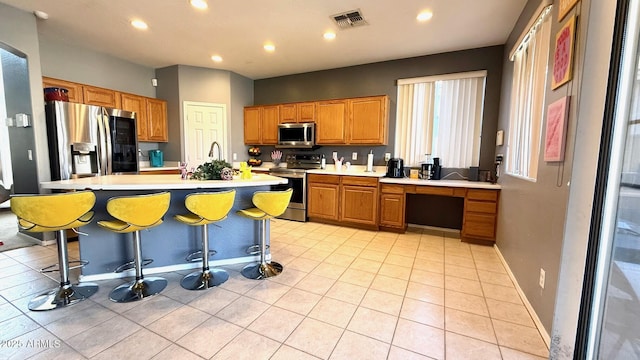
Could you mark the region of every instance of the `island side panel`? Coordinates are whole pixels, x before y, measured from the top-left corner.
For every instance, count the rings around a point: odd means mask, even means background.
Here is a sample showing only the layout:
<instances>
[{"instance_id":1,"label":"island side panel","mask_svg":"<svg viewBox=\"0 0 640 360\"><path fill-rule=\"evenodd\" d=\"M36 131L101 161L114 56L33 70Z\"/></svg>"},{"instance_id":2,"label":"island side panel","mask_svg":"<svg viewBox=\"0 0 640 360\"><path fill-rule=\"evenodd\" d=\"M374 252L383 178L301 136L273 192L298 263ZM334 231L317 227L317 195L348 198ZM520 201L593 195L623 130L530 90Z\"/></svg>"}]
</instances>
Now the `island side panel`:
<instances>
[{"instance_id":1,"label":"island side panel","mask_svg":"<svg viewBox=\"0 0 640 360\"><path fill-rule=\"evenodd\" d=\"M141 231L142 253L144 259L154 259L145 269L177 265L190 265L184 258L189 254L201 249L201 227L186 225L174 219L174 215L188 213L184 205L185 198L189 193L222 191L227 189L194 189L192 190L171 190L171 203L162 224L153 228ZM82 275L112 274L117 267L133 259L133 233L121 234L112 232L99 227L98 221L113 218L106 212L106 204L109 198L120 196L127 196L157 193L157 190L151 191L138 190L124 191L112 190L114 191L95 191L96 200L94 220L88 225L80 228L80 232L87 234L79 236L81 259L90 261L82 270ZM246 248L259 242L259 222L237 215L237 210L253 207L251 200L254 192L260 190L269 190L270 186L236 187L236 195L233 207L226 219L209 226L209 246L218 253L210 258L211 262L226 259L238 259L238 262L246 261Z\"/></svg>"}]
</instances>

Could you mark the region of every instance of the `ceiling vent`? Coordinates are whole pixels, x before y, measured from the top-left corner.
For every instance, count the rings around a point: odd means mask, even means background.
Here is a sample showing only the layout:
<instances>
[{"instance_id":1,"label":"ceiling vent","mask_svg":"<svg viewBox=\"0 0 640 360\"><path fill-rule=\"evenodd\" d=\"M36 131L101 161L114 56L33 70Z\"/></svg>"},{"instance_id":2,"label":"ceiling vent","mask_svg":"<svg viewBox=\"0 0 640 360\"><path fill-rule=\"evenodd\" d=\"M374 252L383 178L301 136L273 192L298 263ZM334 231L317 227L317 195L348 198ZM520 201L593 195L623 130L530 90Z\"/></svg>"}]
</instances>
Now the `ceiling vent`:
<instances>
[{"instance_id":1,"label":"ceiling vent","mask_svg":"<svg viewBox=\"0 0 640 360\"><path fill-rule=\"evenodd\" d=\"M331 17L340 29L349 29L354 27L366 25L368 24L362 15L362 14L358 8L357 10L353 10L333 15Z\"/></svg>"}]
</instances>

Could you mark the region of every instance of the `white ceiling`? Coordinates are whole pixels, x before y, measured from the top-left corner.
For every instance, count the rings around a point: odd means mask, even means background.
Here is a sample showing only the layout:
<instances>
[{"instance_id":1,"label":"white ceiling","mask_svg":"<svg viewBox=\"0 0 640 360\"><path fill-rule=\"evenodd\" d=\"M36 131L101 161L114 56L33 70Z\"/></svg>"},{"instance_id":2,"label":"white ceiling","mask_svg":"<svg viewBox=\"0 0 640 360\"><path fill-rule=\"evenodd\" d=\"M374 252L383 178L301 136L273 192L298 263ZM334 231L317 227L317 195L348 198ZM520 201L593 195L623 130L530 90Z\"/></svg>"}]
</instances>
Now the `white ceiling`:
<instances>
[{"instance_id":1,"label":"white ceiling","mask_svg":"<svg viewBox=\"0 0 640 360\"><path fill-rule=\"evenodd\" d=\"M28 11L40 10L49 14L49 20L38 20L38 31L50 37L153 68L158 68L177 64L229 70L253 79L257 79L458 50L504 44L527 0L225 0L208 0L209 8L203 12L192 8L186 0L1 0L0 2ZM330 18L334 14L359 8L369 25L340 31ZM421 24L416 21L417 14L423 9L431 9L434 15L430 21ZM129 23L134 17L148 22L149 29L145 31L134 30ZM326 30L334 30L338 37L329 43L322 36ZM273 42L277 48L275 53L266 53L262 46L267 41ZM219 64L210 60L215 53L225 60Z\"/></svg>"}]
</instances>

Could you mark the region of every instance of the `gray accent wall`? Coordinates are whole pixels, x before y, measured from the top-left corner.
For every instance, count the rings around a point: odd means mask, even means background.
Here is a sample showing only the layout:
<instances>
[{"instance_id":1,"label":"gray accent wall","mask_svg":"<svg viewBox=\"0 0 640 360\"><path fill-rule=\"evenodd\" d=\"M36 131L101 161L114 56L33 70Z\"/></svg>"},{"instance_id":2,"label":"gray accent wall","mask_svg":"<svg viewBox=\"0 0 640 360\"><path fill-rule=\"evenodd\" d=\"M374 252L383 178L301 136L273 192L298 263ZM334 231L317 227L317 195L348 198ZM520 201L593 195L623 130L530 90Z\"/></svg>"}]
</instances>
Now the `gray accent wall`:
<instances>
[{"instance_id":1,"label":"gray accent wall","mask_svg":"<svg viewBox=\"0 0 640 360\"><path fill-rule=\"evenodd\" d=\"M164 151L165 159L177 161L184 159L184 150L182 145L184 112L183 103L189 101L222 104L226 105L228 131L226 144L220 144L226 148L228 153L244 151L242 147L244 134L243 129L243 108L253 102L253 80L229 71L181 65L176 65L155 70L158 81L157 96L168 101L169 131L169 144L158 144L160 149ZM231 157L225 160L232 162Z\"/></svg>"},{"instance_id":2,"label":"gray accent wall","mask_svg":"<svg viewBox=\"0 0 640 360\"><path fill-rule=\"evenodd\" d=\"M151 79L155 77L155 69L136 64L102 53L98 51L80 47L66 42L62 39L54 38L46 34L40 33L39 43L41 55L41 64L43 76L51 77L135 94L150 97L156 97L156 89L152 86Z\"/></svg>"},{"instance_id":3,"label":"gray accent wall","mask_svg":"<svg viewBox=\"0 0 640 360\"><path fill-rule=\"evenodd\" d=\"M382 158L385 151L393 154L395 139L395 127L397 88L395 82L399 79L480 70L487 70L487 75L480 161L481 169L489 170L494 162L496 129L498 118L502 77L502 61L504 50L503 46L488 47L362 65L314 72L264 79L255 81L254 97L256 105L379 95L388 95L390 100L389 113L389 141L387 146L367 147L352 146L346 147L324 147L319 151L328 155L334 150L345 156L345 161L350 160L351 152L359 152L357 164L366 164L366 154L373 150L377 165L385 165Z\"/></svg>"},{"instance_id":4,"label":"gray accent wall","mask_svg":"<svg viewBox=\"0 0 640 360\"><path fill-rule=\"evenodd\" d=\"M573 168L579 118L576 104L580 103L580 89L582 85L587 27L587 15L580 10L588 8L588 1L583 1L576 6L579 16L573 66L573 80L555 90L551 89L552 64L555 35L569 17L558 23L556 7L552 11L552 25L548 75L544 109L543 139L546 122L546 110L549 104L565 96L571 96L571 101L566 140L565 162L544 162L543 157L544 146L541 146L537 177L535 182L503 174L498 181L502 187L499 209L496 244L547 332L551 333L556 297L562 293L558 293L558 278L560 266L563 259L561 255L563 243L565 239L565 222L567 218L567 205ZM525 7L505 46L502 98L498 127L505 130L505 145L496 148L496 153L507 153L508 126L511 84L513 77L513 63L508 59L509 53L522 32L540 4L542 0L530 0ZM539 285L539 276L541 267L545 272L545 286L543 290Z\"/></svg>"},{"instance_id":5,"label":"gray accent wall","mask_svg":"<svg viewBox=\"0 0 640 360\"><path fill-rule=\"evenodd\" d=\"M585 265L591 221L597 165L602 132L607 86L609 78L609 67L616 7L616 1L583 0L578 6L581 27L580 34L582 39L585 31L590 30L586 43L579 43L580 48L584 49L584 64L581 73L581 85L579 89L579 97L575 105L577 113L577 126L573 151L574 163L567 207L567 211L561 255L562 260L558 282L558 293L556 297L550 354L551 359L573 359L573 353L582 292L583 281L585 274Z\"/></svg>"}]
</instances>

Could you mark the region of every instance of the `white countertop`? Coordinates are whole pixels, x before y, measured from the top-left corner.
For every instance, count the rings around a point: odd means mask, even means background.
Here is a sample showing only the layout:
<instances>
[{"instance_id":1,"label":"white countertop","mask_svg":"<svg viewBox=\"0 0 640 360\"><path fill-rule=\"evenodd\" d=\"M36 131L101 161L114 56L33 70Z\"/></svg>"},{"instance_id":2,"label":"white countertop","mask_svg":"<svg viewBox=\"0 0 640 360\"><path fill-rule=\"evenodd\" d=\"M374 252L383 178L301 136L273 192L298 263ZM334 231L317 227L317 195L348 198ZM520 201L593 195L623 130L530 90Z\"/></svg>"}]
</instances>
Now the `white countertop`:
<instances>
[{"instance_id":1,"label":"white countertop","mask_svg":"<svg viewBox=\"0 0 640 360\"><path fill-rule=\"evenodd\" d=\"M376 177L380 178L386 176L386 166L373 166L373 172L366 172L366 166L362 165L353 165L348 169L343 165L341 170L337 170L333 164L327 164L326 169L319 169L307 170L307 173L312 174L339 175L355 176Z\"/></svg>"},{"instance_id":2,"label":"white countertop","mask_svg":"<svg viewBox=\"0 0 640 360\"><path fill-rule=\"evenodd\" d=\"M499 190L502 187L498 184L493 184L486 182L477 182L465 180L426 180L406 178L381 178L380 183L408 185L436 186L443 187L461 187L466 188L489 189Z\"/></svg>"},{"instance_id":3,"label":"white countertop","mask_svg":"<svg viewBox=\"0 0 640 360\"><path fill-rule=\"evenodd\" d=\"M164 163L162 167L154 167L150 166L150 162L148 161L139 161L139 171L142 172L150 171L169 170L178 170L180 169L179 164L179 162L175 161L164 161Z\"/></svg>"},{"instance_id":4,"label":"white countertop","mask_svg":"<svg viewBox=\"0 0 640 360\"><path fill-rule=\"evenodd\" d=\"M258 186L284 184L288 183L287 179L264 174L253 174L252 179L247 179L243 180L238 177L228 181L222 180L182 180L180 175L113 175L90 177L76 179L45 182L40 183L43 189L71 190L81 190L85 189L94 190L156 190L179 189L220 188L228 188Z\"/></svg>"}]
</instances>

